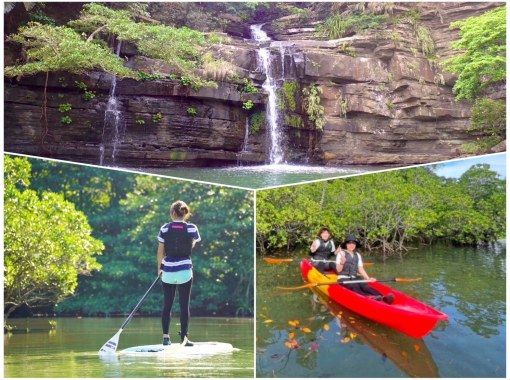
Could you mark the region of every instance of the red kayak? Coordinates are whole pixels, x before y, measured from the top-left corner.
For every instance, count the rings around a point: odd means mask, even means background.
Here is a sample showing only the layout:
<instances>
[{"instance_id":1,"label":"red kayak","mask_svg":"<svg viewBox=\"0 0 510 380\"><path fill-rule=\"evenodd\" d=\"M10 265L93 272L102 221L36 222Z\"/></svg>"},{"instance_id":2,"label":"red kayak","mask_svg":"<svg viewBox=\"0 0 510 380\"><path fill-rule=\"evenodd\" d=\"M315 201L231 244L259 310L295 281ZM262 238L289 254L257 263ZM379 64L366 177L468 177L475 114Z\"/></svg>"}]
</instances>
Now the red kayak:
<instances>
[{"instance_id":1,"label":"red kayak","mask_svg":"<svg viewBox=\"0 0 510 380\"><path fill-rule=\"evenodd\" d=\"M449 319L447 315L405 294L379 282L371 282L370 286L385 295L389 293L393 294L395 298L391 305L381 301L377 301L368 297L358 294L338 284L317 286L316 289L324 294L333 301L369 319L385 325L414 338L422 338L432 331L440 321L445 321ZM335 280L338 276L324 274L315 269L309 260L301 260L300 266L303 279L307 282L317 283Z\"/></svg>"}]
</instances>

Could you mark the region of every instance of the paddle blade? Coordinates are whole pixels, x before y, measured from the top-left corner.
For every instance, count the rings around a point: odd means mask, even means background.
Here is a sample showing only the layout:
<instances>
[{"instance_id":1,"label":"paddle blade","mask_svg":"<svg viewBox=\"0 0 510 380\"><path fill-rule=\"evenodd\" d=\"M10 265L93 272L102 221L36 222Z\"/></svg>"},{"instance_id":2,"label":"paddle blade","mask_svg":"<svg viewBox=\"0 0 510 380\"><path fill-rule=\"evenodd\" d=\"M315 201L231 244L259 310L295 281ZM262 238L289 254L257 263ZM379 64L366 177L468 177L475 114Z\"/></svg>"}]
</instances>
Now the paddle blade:
<instances>
[{"instance_id":1,"label":"paddle blade","mask_svg":"<svg viewBox=\"0 0 510 380\"><path fill-rule=\"evenodd\" d=\"M119 330L113 337L102 346L98 353L101 356L107 355L111 355L115 354L118 344L120 335L122 331L123 330Z\"/></svg>"},{"instance_id":2,"label":"paddle blade","mask_svg":"<svg viewBox=\"0 0 510 380\"><path fill-rule=\"evenodd\" d=\"M308 283L300 286L294 287L277 287L278 289L285 290L298 290L302 289L311 288L318 286L329 285L338 284L338 282L336 281L328 281L330 282L312 283Z\"/></svg>"},{"instance_id":3,"label":"paddle blade","mask_svg":"<svg viewBox=\"0 0 510 380\"><path fill-rule=\"evenodd\" d=\"M264 257L263 259L269 264L279 264L284 263L291 262L294 260L291 258L278 258Z\"/></svg>"},{"instance_id":4,"label":"paddle blade","mask_svg":"<svg viewBox=\"0 0 510 380\"><path fill-rule=\"evenodd\" d=\"M421 278L395 278L394 281L397 282L415 282L420 281L423 279Z\"/></svg>"},{"instance_id":5,"label":"paddle blade","mask_svg":"<svg viewBox=\"0 0 510 380\"><path fill-rule=\"evenodd\" d=\"M311 288L317 285L314 283L308 283L303 285L294 287L283 287L277 286L277 289L284 290L298 290L302 289Z\"/></svg>"}]
</instances>

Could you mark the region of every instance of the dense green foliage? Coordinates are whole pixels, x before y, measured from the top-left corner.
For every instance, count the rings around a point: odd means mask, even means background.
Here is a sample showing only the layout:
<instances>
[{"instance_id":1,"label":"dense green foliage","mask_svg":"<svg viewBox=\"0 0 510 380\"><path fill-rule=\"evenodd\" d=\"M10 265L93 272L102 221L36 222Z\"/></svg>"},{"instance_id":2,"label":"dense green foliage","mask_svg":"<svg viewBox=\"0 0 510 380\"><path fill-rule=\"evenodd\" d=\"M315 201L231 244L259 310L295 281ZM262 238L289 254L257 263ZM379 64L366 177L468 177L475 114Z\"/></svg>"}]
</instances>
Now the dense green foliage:
<instances>
[{"instance_id":1,"label":"dense green foliage","mask_svg":"<svg viewBox=\"0 0 510 380\"><path fill-rule=\"evenodd\" d=\"M69 27L61 26L44 25L36 22L32 22L20 28L17 34L9 36L7 40L19 43L26 49L27 62L25 64L5 67L4 75L11 77L22 75L30 75L42 72L66 71L79 74L89 70L102 70L123 77L137 77L133 71L123 66L122 60L107 49L100 45L84 40L79 33Z\"/></svg>"},{"instance_id":2,"label":"dense green foliage","mask_svg":"<svg viewBox=\"0 0 510 380\"><path fill-rule=\"evenodd\" d=\"M459 244L473 245L484 242L491 242L505 235L505 182L484 165L475 166L458 180L441 178L426 168L418 168L361 176L347 179L300 186L261 191L257 195L257 239L259 247L266 250L275 250L309 245L320 227L324 225L329 226L336 237L341 240L351 233L358 235L364 247L369 250L380 249L385 255L404 250L408 244L444 240Z\"/></svg>"},{"instance_id":3,"label":"dense green foliage","mask_svg":"<svg viewBox=\"0 0 510 380\"><path fill-rule=\"evenodd\" d=\"M255 85L251 79L247 78L243 78L241 81L240 87L240 91L246 93L257 93L258 91L257 87Z\"/></svg>"},{"instance_id":4,"label":"dense green foliage","mask_svg":"<svg viewBox=\"0 0 510 380\"><path fill-rule=\"evenodd\" d=\"M250 130L250 134L252 135L256 135L261 129L264 125L266 121L266 116L264 111L259 111L252 114L249 119Z\"/></svg>"},{"instance_id":5,"label":"dense green foliage","mask_svg":"<svg viewBox=\"0 0 510 380\"><path fill-rule=\"evenodd\" d=\"M245 110L251 110L254 106L254 104L252 100L248 100L244 102L243 101L242 108Z\"/></svg>"},{"instance_id":6,"label":"dense green foliage","mask_svg":"<svg viewBox=\"0 0 510 380\"><path fill-rule=\"evenodd\" d=\"M186 27L176 28L161 24L154 24L135 21L133 13L127 10L112 9L97 3L91 3L84 6L79 19L69 24L78 30L93 33L98 30L113 34L121 41L130 41L136 45L141 54L152 58L161 59L173 67L178 74L187 76L192 79L194 83L201 86L207 84L195 71L201 66L201 59L204 52L202 48L207 42L204 33Z\"/></svg>"},{"instance_id":7,"label":"dense green foliage","mask_svg":"<svg viewBox=\"0 0 510 380\"><path fill-rule=\"evenodd\" d=\"M297 107L297 101L296 99L298 95L299 83L296 81L287 80L283 82L279 95L278 102L279 108L288 111L292 111L292 112L296 111Z\"/></svg>"},{"instance_id":8,"label":"dense green foliage","mask_svg":"<svg viewBox=\"0 0 510 380\"><path fill-rule=\"evenodd\" d=\"M303 121L301 116L299 115L285 115L284 122L284 124L298 129L303 127Z\"/></svg>"},{"instance_id":9,"label":"dense green foliage","mask_svg":"<svg viewBox=\"0 0 510 380\"><path fill-rule=\"evenodd\" d=\"M113 36L119 41L127 41L133 43L141 54L148 57L163 60L172 68L173 74L183 78L193 90L205 86L216 86L216 83L206 78L216 75L210 72L212 68L221 64L212 55L207 53L207 49L210 45L220 42L217 35L212 33L208 35L196 30L185 27L180 28L140 20L150 20L146 5L134 3L115 9L97 3L84 4L79 18L69 22L67 26L56 26L51 23L32 22L20 28L15 35L9 36L8 41L20 43L27 52L25 63L5 68L5 76L29 75L44 72L66 71L74 73L82 73L89 70L102 70L123 77L146 80L146 74L151 80L155 74L137 73L124 66L123 61L108 48L106 41L111 41ZM95 95L89 92L84 94L90 101Z\"/></svg>"},{"instance_id":10,"label":"dense green foliage","mask_svg":"<svg viewBox=\"0 0 510 380\"><path fill-rule=\"evenodd\" d=\"M320 96L322 93L322 88L316 85L312 85L308 87L303 89L303 96L304 94L303 104L304 110L308 116L308 118L314 125L317 129L322 130L326 123L325 112L324 108L320 103L321 100Z\"/></svg>"},{"instance_id":11,"label":"dense green foliage","mask_svg":"<svg viewBox=\"0 0 510 380\"><path fill-rule=\"evenodd\" d=\"M457 99L475 99L485 87L491 84L503 82L506 78L506 5L489 11L479 16L457 21L451 24L451 28L460 29L460 38L451 45L460 53L444 62L444 68L459 75L454 87Z\"/></svg>"},{"instance_id":12,"label":"dense green foliage","mask_svg":"<svg viewBox=\"0 0 510 380\"><path fill-rule=\"evenodd\" d=\"M193 250L194 278L191 306L193 315L253 315L253 213L251 192L160 178L38 160L33 160L33 187L40 192L50 190L73 202L88 217L96 238L102 241L106 247L104 254L97 259L102 265L102 270L90 276L79 276L78 287L74 296L59 303L55 310L60 313L87 315L109 315L129 312L156 276L156 260L157 236L160 226L169 221L169 205L178 198L190 204L192 214L190 221L198 226L202 239ZM141 307L141 313L158 315L161 310L162 292L157 288Z\"/></svg>"},{"instance_id":13,"label":"dense green foliage","mask_svg":"<svg viewBox=\"0 0 510 380\"><path fill-rule=\"evenodd\" d=\"M4 288L4 307L6 319L18 306L25 305L32 307L51 305L72 294L77 286L78 275L90 275L92 271L101 268L94 255L100 254L104 247L102 243L91 236L91 228L84 213L77 210L74 204L65 199L63 195L51 191L37 192L30 188L31 166L27 159L5 156L4 167L5 190L4 197L4 263L5 267Z\"/></svg>"},{"instance_id":14,"label":"dense green foliage","mask_svg":"<svg viewBox=\"0 0 510 380\"><path fill-rule=\"evenodd\" d=\"M466 152L475 153L485 152L498 143L505 139L506 135L506 104L504 100L495 100L488 98L482 98L476 100L472 108L471 123L469 131L477 136L477 140L472 143L465 144L463 148Z\"/></svg>"},{"instance_id":15,"label":"dense green foliage","mask_svg":"<svg viewBox=\"0 0 510 380\"><path fill-rule=\"evenodd\" d=\"M326 37L330 39L336 39L341 38L350 33L358 33L365 30L377 28L387 19L386 15L378 15L370 13L364 13L356 12L347 15L336 13L330 16L321 24L317 28L317 36Z\"/></svg>"}]
</instances>

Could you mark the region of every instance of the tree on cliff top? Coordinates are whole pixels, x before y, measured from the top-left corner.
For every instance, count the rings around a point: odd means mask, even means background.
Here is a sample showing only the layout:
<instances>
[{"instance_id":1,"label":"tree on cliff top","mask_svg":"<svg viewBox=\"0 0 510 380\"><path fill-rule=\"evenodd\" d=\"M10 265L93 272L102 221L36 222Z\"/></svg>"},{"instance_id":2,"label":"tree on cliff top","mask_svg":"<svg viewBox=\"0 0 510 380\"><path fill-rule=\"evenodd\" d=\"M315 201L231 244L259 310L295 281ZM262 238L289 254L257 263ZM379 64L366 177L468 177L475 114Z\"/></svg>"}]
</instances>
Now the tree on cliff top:
<instances>
[{"instance_id":1,"label":"tree on cliff top","mask_svg":"<svg viewBox=\"0 0 510 380\"><path fill-rule=\"evenodd\" d=\"M85 40L75 31L68 27L62 26L44 25L37 22L31 22L20 28L17 34L9 36L6 40L21 44L26 50L26 64L6 67L4 74L9 77L28 75L44 72L66 71L79 74L89 70L99 69L123 77L136 77L136 73L124 66L122 60L105 47Z\"/></svg>"},{"instance_id":2,"label":"tree on cliff top","mask_svg":"<svg viewBox=\"0 0 510 380\"><path fill-rule=\"evenodd\" d=\"M134 43L140 53L148 57L162 60L172 67L175 73L181 76L183 82L195 88L203 86L215 86L214 82L206 80L200 70L215 61L211 54L206 54L207 43L212 43L204 33L185 27L177 28L157 23L138 9L129 6L125 9L114 9L95 3L85 4L79 18L70 22L65 26L44 25L36 22L32 22L21 28L18 33L9 37L8 41L20 43L26 50L27 61L25 64L7 67L5 71L6 76L28 75L43 72L66 71L74 73L81 73L88 70L99 69L123 77L138 78L136 72L125 67L121 59L105 46L107 38L114 36L120 41L128 41Z\"/></svg>"},{"instance_id":3,"label":"tree on cliff top","mask_svg":"<svg viewBox=\"0 0 510 380\"><path fill-rule=\"evenodd\" d=\"M444 62L445 69L459 75L454 87L454 91L458 100L464 99L471 100L475 99L484 88L491 84L502 82L506 80L506 6L502 6L475 17L472 17L452 23L451 28L460 30L460 39L454 42L452 46L456 50L460 51L460 53Z\"/></svg>"},{"instance_id":4,"label":"tree on cliff top","mask_svg":"<svg viewBox=\"0 0 510 380\"><path fill-rule=\"evenodd\" d=\"M121 10L112 9L96 3L91 3L84 6L79 18L69 23L75 29L88 33L93 33L88 37L101 33L113 34L120 40L134 43L142 55L149 57L163 60L175 69L176 73L187 76L197 81L200 79L195 72L201 65L202 48L206 43L205 35L198 31L186 27L176 28L160 24L135 21L133 13L127 10Z\"/></svg>"},{"instance_id":5,"label":"tree on cliff top","mask_svg":"<svg viewBox=\"0 0 510 380\"><path fill-rule=\"evenodd\" d=\"M86 216L75 208L74 204L65 200L62 195L50 192L44 192L40 196L33 190L29 189L31 170L29 160L22 158L12 158L5 156L5 182L4 215L5 219L4 242L5 246L4 257L5 270L4 285L4 310L6 319L18 307L25 304L31 307L51 305L72 294L76 290L78 274L87 274L102 267L93 256L99 254L104 248L102 242L93 238Z\"/></svg>"}]
</instances>

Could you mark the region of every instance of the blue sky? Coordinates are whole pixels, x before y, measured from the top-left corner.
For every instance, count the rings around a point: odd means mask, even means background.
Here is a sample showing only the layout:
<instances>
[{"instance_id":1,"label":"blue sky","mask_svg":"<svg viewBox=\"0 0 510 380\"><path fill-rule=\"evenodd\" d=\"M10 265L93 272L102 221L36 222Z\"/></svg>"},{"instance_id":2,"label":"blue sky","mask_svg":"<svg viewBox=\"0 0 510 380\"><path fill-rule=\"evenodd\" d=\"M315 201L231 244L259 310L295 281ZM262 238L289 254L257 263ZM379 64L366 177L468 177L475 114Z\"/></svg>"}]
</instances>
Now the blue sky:
<instances>
[{"instance_id":1,"label":"blue sky","mask_svg":"<svg viewBox=\"0 0 510 380\"><path fill-rule=\"evenodd\" d=\"M483 164L481 163L489 164L492 170L496 171L502 178L506 178L506 152L501 154L489 155L480 157L447 162L438 165L434 170L439 176L458 178L467 170L472 166L476 164Z\"/></svg>"}]
</instances>

